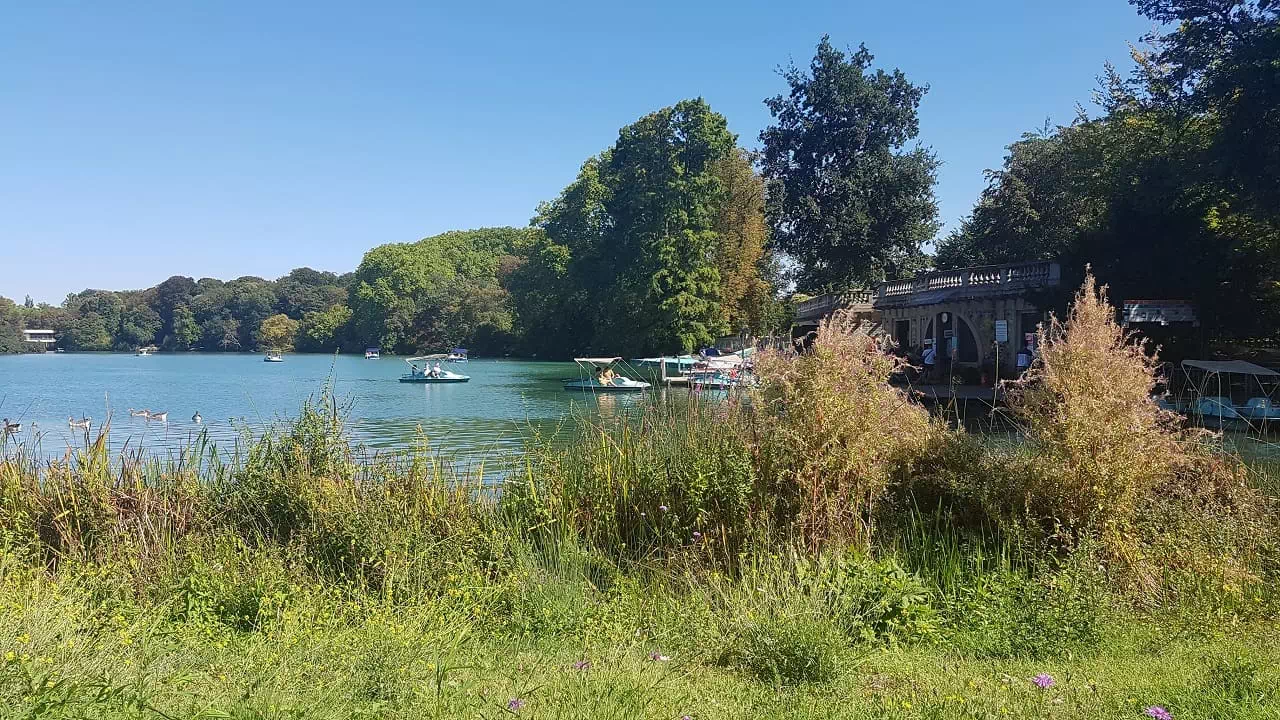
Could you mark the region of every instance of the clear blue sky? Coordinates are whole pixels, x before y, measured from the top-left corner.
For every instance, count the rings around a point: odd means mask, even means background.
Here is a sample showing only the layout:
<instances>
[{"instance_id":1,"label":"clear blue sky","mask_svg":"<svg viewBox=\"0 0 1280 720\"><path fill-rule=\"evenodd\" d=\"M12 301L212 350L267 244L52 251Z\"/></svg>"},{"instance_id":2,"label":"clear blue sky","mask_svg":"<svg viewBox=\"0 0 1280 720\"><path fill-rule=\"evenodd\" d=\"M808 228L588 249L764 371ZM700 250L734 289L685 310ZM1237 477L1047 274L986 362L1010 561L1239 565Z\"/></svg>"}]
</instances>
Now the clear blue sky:
<instances>
[{"instance_id":1,"label":"clear blue sky","mask_svg":"<svg viewBox=\"0 0 1280 720\"><path fill-rule=\"evenodd\" d=\"M539 201L552 198L573 176L583 159L611 144L624 123L683 98L703 95L749 148L770 119L761 101L784 87L774 68L792 59L806 64L823 32L839 47L867 43L881 65L901 67L912 81L932 85L922 105L922 138L943 160L938 189L943 219L950 226L967 213L984 185L982 170L1000 165L1005 146L1026 130L1071 118L1075 103L1088 101L1105 59L1128 68L1127 45L1151 27L1123 0L959 2L598 2L584 3L480 2L263 3L238 0L186 4L41 0L7 5L0 28L0 295L54 302L82 288L147 288L171 275L276 277L299 265L346 272L373 246L459 228L527 223Z\"/></svg>"}]
</instances>

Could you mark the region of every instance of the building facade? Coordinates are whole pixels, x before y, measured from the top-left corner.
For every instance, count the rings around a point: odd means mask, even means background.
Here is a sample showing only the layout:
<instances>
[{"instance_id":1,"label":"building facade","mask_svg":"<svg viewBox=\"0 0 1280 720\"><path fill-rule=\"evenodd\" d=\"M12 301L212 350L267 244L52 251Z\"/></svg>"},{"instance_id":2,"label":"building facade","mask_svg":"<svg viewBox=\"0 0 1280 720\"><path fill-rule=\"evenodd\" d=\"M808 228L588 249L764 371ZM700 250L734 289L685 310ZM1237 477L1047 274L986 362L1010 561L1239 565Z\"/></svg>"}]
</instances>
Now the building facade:
<instances>
[{"instance_id":1,"label":"building facade","mask_svg":"<svg viewBox=\"0 0 1280 720\"><path fill-rule=\"evenodd\" d=\"M1016 368L1016 354L1045 318L1045 309L1037 305L1037 298L1046 290L1061 285L1060 264L1046 261L975 267L929 273L912 279L879 284L874 291L852 291L819 296L798 306L795 324L802 331L815 325L836 309L849 309L880 326L903 349L919 352L930 339L943 357L950 358L956 367L979 368L998 364L1006 373Z\"/></svg>"}]
</instances>

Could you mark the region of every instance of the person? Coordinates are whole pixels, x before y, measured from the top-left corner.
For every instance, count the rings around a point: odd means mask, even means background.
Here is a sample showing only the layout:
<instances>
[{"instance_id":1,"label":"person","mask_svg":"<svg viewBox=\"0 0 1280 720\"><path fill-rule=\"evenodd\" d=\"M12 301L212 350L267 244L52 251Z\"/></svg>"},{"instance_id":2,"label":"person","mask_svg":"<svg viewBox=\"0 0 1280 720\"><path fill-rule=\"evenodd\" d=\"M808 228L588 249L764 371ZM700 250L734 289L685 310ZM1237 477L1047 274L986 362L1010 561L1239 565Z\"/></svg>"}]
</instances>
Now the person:
<instances>
[{"instance_id":1,"label":"person","mask_svg":"<svg viewBox=\"0 0 1280 720\"><path fill-rule=\"evenodd\" d=\"M932 382L935 376L934 373L936 362L936 350L933 339L924 339L924 345L925 347L922 356L922 361L924 365L924 381L926 384Z\"/></svg>"},{"instance_id":2,"label":"person","mask_svg":"<svg viewBox=\"0 0 1280 720\"><path fill-rule=\"evenodd\" d=\"M1032 351L1029 346L1025 345L1019 351L1016 356L1016 363L1019 374L1024 374L1031 366L1034 356Z\"/></svg>"},{"instance_id":3,"label":"person","mask_svg":"<svg viewBox=\"0 0 1280 720\"><path fill-rule=\"evenodd\" d=\"M441 365L437 362L434 366L432 371L433 373L433 377L440 378L442 371Z\"/></svg>"}]
</instances>

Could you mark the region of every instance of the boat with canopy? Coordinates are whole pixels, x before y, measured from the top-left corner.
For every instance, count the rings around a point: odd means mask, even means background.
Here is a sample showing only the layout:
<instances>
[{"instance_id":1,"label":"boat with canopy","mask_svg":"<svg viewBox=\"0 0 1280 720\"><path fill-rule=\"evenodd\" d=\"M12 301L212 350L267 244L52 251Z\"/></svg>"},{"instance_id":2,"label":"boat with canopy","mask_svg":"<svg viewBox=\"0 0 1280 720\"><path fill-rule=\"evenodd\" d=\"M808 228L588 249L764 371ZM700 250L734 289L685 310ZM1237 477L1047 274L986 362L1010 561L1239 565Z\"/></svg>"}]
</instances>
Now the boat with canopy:
<instances>
[{"instance_id":1,"label":"boat with canopy","mask_svg":"<svg viewBox=\"0 0 1280 720\"><path fill-rule=\"evenodd\" d=\"M468 362L468 350L465 348L454 348L447 354L447 359L452 362Z\"/></svg>"},{"instance_id":2,"label":"boat with canopy","mask_svg":"<svg viewBox=\"0 0 1280 720\"><path fill-rule=\"evenodd\" d=\"M1271 423L1280 423L1280 372L1242 360L1211 361L1203 360L1183 360L1181 364L1182 377L1170 383L1169 391L1157 401L1166 409L1182 413L1194 422L1207 427L1226 429L1236 428L1261 430Z\"/></svg>"},{"instance_id":3,"label":"boat with canopy","mask_svg":"<svg viewBox=\"0 0 1280 720\"><path fill-rule=\"evenodd\" d=\"M610 358L575 358L574 360L584 372L584 377L564 381L564 389L571 391L606 392L629 391L642 391L653 387L650 383L630 378L615 372L614 366L624 361L620 356Z\"/></svg>"},{"instance_id":4,"label":"boat with canopy","mask_svg":"<svg viewBox=\"0 0 1280 720\"><path fill-rule=\"evenodd\" d=\"M409 372L399 377L399 382L406 383L433 384L451 384L468 382L470 377L442 367L441 363L450 363L450 353L438 353L430 355L406 358L405 362L409 365Z\"/></svg>"}]
</instances>

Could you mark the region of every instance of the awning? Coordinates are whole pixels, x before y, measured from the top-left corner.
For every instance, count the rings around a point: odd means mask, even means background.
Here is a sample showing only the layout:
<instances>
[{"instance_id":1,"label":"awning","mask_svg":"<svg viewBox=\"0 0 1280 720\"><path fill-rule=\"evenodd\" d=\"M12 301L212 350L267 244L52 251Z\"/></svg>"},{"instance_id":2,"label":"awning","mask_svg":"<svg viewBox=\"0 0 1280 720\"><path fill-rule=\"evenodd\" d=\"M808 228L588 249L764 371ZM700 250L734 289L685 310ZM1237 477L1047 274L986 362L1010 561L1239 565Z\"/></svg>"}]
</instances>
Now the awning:
<instances>
[{"instance_id":1,"label":"awning","mask_svg":"<svg viewBox=\"0 0 1280 720\"><path fill-rule=\"evenodd\" d=\"M1232 374L1274 377L1280 377L1280 372L1275 371L1249 362L1240 360L1218 361L1184 360L1181 365L1185 368L1197 368L1211 373Z\"/></svg>"}]
</instances>

